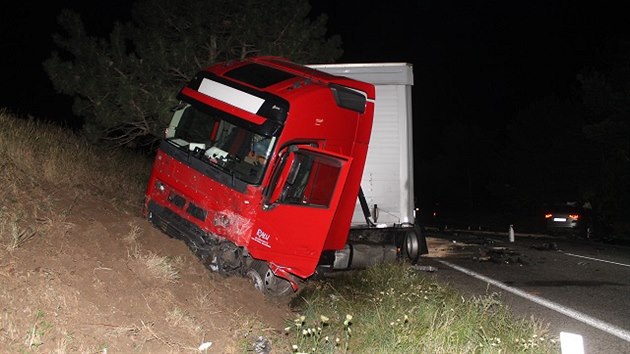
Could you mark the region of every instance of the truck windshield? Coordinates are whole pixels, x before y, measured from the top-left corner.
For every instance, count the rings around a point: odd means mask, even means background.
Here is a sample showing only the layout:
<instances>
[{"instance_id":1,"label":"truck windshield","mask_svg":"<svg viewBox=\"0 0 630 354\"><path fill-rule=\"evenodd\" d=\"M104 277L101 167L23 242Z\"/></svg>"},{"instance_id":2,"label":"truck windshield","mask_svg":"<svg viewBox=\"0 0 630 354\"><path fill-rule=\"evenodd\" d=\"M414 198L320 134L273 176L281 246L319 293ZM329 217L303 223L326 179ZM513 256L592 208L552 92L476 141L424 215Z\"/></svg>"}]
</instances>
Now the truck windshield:
<instances>
[{"instance_id":1,"label":"truck windshield","mask_svg":"<svg viewBox=\"0 0 630 354\"><path fill-rule=\"evenodd\" d=\"M275 138L261 135L229 122L225 118L230 114L216 109L202 112L189 104L176 110L170 124L165 133L165 137L168 142L178 148L189 152L193 157L218 168L233 177L250 184L259 184L261 180L269 159L270 153L275 142ZM231 115L233 121L239 119Z\"/></svg>"}]
</instances>

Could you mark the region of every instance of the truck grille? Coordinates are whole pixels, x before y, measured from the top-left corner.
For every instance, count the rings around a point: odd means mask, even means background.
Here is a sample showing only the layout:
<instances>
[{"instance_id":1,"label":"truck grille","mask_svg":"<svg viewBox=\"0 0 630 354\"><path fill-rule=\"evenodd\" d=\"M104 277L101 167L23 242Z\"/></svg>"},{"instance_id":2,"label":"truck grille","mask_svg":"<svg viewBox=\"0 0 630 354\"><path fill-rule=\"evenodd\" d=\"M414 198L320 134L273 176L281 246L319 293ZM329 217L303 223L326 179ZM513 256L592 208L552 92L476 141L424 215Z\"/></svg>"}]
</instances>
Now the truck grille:
<instances>
[{"instance_id":1,"label":"truck grille","mask_svg":"<svg viewBox=\"0 0 630 354\"><path fill-rule=\"evenodd\" d=\"M192 248L191 244L199 248L207 242L203 241L209 236L197 226L186 220L181 217L168 208L162 207L157 204L153 201L150 201L148 206L149 216L150 214L149 220L159 229L171 237L183 240Z\"/></svg>"},{"instance_id":2,"label":"truck grille","mask_svg":"<svg viewBox=\"0 0 630 354\"><path fill-rule=\"evenodd\" d=\"M207 214L207 212L201 208L197 206L192 203L189 203L187 210L187 214L188 213L194 217L202 221L205 221Z\"/></svg>"},{"instance_id":3,"label":"truck grille","mask_svg":"<svg viewBox=\"0 0 630 354\"><path fill-rule=\"evenodd\" d=\"M179 195L172 193L168 196L168 200L174 205L181 209L185 205L186 201L184 198Z\"/></svg>"}]
</instances>

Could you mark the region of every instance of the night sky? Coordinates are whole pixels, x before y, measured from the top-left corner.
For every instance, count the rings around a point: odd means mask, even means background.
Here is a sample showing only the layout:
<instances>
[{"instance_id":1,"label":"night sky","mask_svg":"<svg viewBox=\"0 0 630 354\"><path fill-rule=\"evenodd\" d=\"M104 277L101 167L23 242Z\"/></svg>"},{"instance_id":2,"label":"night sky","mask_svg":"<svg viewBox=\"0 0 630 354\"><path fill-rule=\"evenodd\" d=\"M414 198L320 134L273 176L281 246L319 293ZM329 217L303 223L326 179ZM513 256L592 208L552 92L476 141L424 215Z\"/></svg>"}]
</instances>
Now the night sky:
<instances>
[{"instance_id":1,"label":"night sky","mask_svg":"<svg viewBox=\"0 0 630 354\"><path fill-rule=\"evenodd\" d=\"M313 13L327 13L329 17L329 33L342 35L344 54L338 62L412 62L415 75L414 108L427 124L435 124L459 117L484 126L499 124L534 99L553 92L559 95L570 94L578 70L597 61L597 48L604 40L616 37L630 38L630 22L621 6L591 2L561 1L385 1L367 5L359 1L313 1ZM41 65L53 50L51 34L59 30L55 19L63 7L79 11L91 34L108 35L115 20L128 20L131 5L126 1L99 2L67 1L41 3L18 1L1 12L2 57L0 76L4 85L0 105L38 116L50 116L65 112L71 100L54 94Z\"/></svg>"},{"instance_id":2,"label":"night sky","mask_svg":"<svg viewBox=\"0 0 630 354\"><path fill-rule=\"evenodd\" d=\"M40 2L26 0L3 5L0 15L0 31L2 50L0 57L0 79L2 83L2 91L0 97L0 107L5 107L16 113L23 115L29 114L37 118L56 121L73 120L71 110L72 99L55 93L42 65L43 61L50 57L54 47L52 35L61 31L56 19L64 7L80 13L88 31L92 34L106 37L113 27L113 22L119 19L125 21L130 18L130 4L124 1L92 2L75 0Z\"/></svg>"},{"instance_id":3,"label":"night sky","mask_svg":"<svg viewBox=\"0 0 630 354\"><path fill-rule=\"evenodd\" d=\"M505 134L506 127L519 111L525 108L533 101L553 94L561 98L570 97L577 90L576 76L581 69L605 64L600 51L604 42L615 39L630 39L630 22L627 11L620 3L572 1L384 1L380 2L334 1L312 1L313 14L326 13L329 17L329 34L338 34L342 36L344 54L337 62L411 62L414 66L413 106L417 154L424 156L435 154L431 149L440 144L446 126L455 121L491 132L498 136ZM42 66L53 50L52 33L60 31L55 19L63 8L71 8L81 13L89 33L105 36L110 32L115 20L129 21L130 1L91 2L66 0L45 3L22 1L4 8L0 14L0 34L2 38L0 107L6 107L15 112L51 120L75 122L70 112L71 99L54 93Z\"/></svg>"},{"instance_id":4,"label":"night sky","mask_svg":"<svg viewBox=\"0 0 630 354\"><path fill-rule=\"evenodd\" d=\"M553 1L384 1L370 7L374 10L368 15L349 16L357 7L349 2L325 1L326 5L319 5L315 8L329 14L331 32L343 35L345 53L340 62L383 61L401 61L413 63L415 76L414 99L415 119L422 121L425 126L442 126L454 118L487 128L496 127L499 132L514 115L533 101L551 94L566 97L576 90L576 75L582 68L598 64L600 47L605 41L620 38L630 39L630 21L622 7L609 2Z\"/></svg>"}]
</instances>

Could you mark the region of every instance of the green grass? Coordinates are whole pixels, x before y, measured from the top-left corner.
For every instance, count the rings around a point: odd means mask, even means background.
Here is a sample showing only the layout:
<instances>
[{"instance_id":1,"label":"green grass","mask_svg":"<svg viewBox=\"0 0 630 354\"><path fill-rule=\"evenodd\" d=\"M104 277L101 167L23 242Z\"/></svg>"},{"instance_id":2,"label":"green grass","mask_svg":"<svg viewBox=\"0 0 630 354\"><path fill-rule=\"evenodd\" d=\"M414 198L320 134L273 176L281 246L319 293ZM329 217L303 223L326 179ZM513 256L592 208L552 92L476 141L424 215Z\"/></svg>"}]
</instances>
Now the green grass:
<instances>
[{"instance_id":1,"label":"green grass","mask_svg":"<svg viewBox=\"0 0 630 354\"><path fill-rule=\"evenodd\" d=\"M552 353L558 352L557 339L549 337L545 327L538 322L516 318L497 298L496 294L479 297L466 298L452 288L436 283L404 264L389 264L362 271L344 273L335 278L310 284L293 303L300 315L289 322L284 336L276 339L287 351L327 353Z\"/></svg>"}]
</instances>

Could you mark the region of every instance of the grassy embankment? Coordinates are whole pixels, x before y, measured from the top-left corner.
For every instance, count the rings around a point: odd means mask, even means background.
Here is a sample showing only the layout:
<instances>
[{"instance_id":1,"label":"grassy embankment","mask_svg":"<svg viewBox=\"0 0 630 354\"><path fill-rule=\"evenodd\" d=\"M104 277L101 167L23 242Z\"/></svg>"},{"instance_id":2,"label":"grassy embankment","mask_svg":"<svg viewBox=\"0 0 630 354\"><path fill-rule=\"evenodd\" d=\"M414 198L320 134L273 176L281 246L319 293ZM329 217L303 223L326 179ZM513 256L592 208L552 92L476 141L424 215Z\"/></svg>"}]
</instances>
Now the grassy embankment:
<instances>
[{"instance_id":1,"label":"grassy embankment","mask_svg":"<svg viewBox=\"0 0 630 354\"><path fill-rule=\"evenodd\" d=\"M500 301L496 293L480 297L464 296L448 286L437 283L405 264L391 264L363 271L345 274L338 278L315 284L301 295L297 308L300 313L286 329L286 340L298 352L337 353L557 353L557 339L549 336L544 325L539 321L516 318Z\"/></svg>"},{"instance_id":2,"label":"grassy embankment","mask_svg":"<svg viewBox=\"0 0 630 354\"><path fill-rule=\"evenodd\" d=\"M330 280L313 282L293 299L296 316L288 319L285 333L264 334L273 342L273 352L366 353L558 353L557 341L548 335L544 325L536 321L515 318L493 293L483 297L465 297L443 284L438 284L404 264L393 264L358 272L348 273ZM41 206L21 202L19 197L28 183L48 184L57 188L72 188L80 199L81 194L97 193L120 205L125 205L131 210L139 210L151 162L140 156L122 152L100 150L72 133L55 126L17 118L0 110L0 123L4 130L0 137L0 180L3 184L0 208L0 244L4 249L17 248L35 233L33 224Z\"/></svg>"},{"instance_id":3,"label":"grassy embankment","mask_svg":"<svg viewBox=\"0 0 630 354\"><path fill-rule=\"evenodd\" d=\"M72 191L76 200L89 194L102 196L118 205L120 209L130 212L139 208L143 198L145 185L150 169L151 161L146 157L122 151L100 149L70 131L58 126L16 116L0 108L0 125L2 129L0 136L0 180L3 186L0 196L0 240L16 247L36 233L36 220L51 209L50 195L36 195L39 186L46 186L47 189Z\"/></svg>"}]
</instances>

